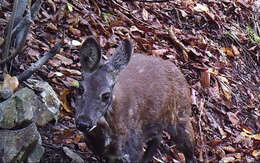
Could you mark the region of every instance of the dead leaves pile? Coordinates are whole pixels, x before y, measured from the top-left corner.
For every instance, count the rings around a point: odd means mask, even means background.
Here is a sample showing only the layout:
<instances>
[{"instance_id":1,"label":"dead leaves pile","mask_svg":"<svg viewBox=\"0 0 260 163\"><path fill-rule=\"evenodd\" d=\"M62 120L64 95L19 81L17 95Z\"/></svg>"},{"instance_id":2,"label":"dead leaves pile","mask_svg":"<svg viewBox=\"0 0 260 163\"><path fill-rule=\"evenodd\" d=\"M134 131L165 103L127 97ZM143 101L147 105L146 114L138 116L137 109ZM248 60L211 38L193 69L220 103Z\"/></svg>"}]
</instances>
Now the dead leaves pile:
<instances>
[{"instance_id":1,"label":"dead leaves pile","mask_svg":"<svg viewBox=\"0 0 260 163\"><path fill-rule=\"evenodd\" d=\"M257 13L255 6L256 0L243 1L239 0L235 1L227 0L220 1L214 0L209 1L193 0L177 0L164 3L147 3L117 0L105 1L83 1L49 0L44 2L38 17L29 36L25 53L30 57L20 60L20 69L25 69L31 62L35 62L43 51L49 50L54 43L56 38L64 35L66 44L58 55L53 58L36 75L49 81L60 94L63 102L64 111L60 121L73 121L73 104L68 97L78 87L81 77L78 52L79 47L87 35L91 34L98 38L100 45L108 52L102 56L108 58L120 40L127 37L131 38L135 45L135 52L140 52L161 57L172 61L181 69L190 85L193 108L193 114L192 118L196 135L196 154L201 162L213 161L232 162L236 161L247 162L254 162L260 159L260 142L259 138L260 130L260 84L260 58L259 27L260 17L251 17ZM180 157L173 152L169 155L160 151L156 156L155 160L170 162ZM57 142L66 144L83 143L83 140L75 140L71 133L65 135L70 140ZM77 150L84 151L82 147L78 147ZM2 19L7 16L1 15Z\"/></svg>"}]
</instances>

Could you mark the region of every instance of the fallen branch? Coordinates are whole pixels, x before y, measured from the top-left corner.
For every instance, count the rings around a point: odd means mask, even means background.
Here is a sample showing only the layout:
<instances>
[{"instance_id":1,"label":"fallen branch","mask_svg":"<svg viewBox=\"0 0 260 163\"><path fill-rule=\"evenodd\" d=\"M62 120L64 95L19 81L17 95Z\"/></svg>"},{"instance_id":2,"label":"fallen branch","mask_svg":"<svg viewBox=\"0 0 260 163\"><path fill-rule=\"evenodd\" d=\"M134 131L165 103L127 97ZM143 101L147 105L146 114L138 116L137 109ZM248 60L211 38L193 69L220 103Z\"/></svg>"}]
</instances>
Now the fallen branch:
<instances>
[{"instance_id":1,"label":"fallen branch","mask_svg":"<svg viewBox=\"0 0 260 163\"><path fill-rule=\"evenodd\" d=\"M20 82L21 82L27 79L36 71L43 65L52 57L58 53L60 49L63 44L63 40L62 42L57 43L53 48L37 61L37 62L32 65L26 70L21 74L17 76L17 77L19 81Z\"/></svg>"},{"instance_id":2,"label":"fallen branch","mask_svg":"<svg viewBox=\"0 0 260 163\"><path fill-rule=\"evenodd\" d=\"M13 9L12 13L11 18L8 24L7 33L5 41L4 51L3 56L0 57L2 58L6 58L8 55L10 47L12 34L12 30L14 25L15 18L18 6L19 1L17 0L15 0Z\"/></svg>"},{"instance_id":3,"label":"fallen branch","mask_svg":"<svg viewBox=\"0 0 260 163\"><path fill-rule=\"evenodd\" d=\"M43 1L39 0L35 2L31 8L32 9L28 9L27 12L26 16L22 18L16 20L16 25L13 29L11 33L12 38L11 42L15 42L15 49L11 51L11 55L9 55L3 58L3 60L0 60L0 65L1 65L9 61L15 57L16 57L19 52L21 51L24 46L30 26L38 13L41 6L42 2ZM21 11L19 10L19 12L23 12ZM16 40L13 40L14 39Z\"/></svg>"}]
</instances>

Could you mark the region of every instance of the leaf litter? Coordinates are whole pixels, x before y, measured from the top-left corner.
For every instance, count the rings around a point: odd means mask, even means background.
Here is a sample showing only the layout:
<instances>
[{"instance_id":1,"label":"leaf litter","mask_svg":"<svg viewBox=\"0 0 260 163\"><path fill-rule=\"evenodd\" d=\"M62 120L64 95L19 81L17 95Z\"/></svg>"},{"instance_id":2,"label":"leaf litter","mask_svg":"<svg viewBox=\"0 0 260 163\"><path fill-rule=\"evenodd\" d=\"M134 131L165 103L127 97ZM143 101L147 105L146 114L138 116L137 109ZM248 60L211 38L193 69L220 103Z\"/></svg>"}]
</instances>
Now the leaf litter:
<instances>
[{"instance_id":1,"label":"leaf litter","mask_svg":"<svg viewBox=\"0 0 260 163\"><path fill-rule=\"evenodd\" d=\"M103 54L103 58L109 58L115 47L122 39L129 37L133 40L135 51L167 59L175 63L184 74L191 88L192 106L192 119L196 143L196 156L200 162L256 162L260 160L260 63L259 24L260 20L259 11L255 6L258 0L244 1L218 0L203 1L199 0L173 1L156 3L132 1L115 0L107 1L101 0L85 1L50 0L44 1L37 19L33 25L23 52L24 56L20 56L15 61L20 69L25 69L32 63L39 58L43 51L47 51L53 46L57 37L64 36L66 44L60 53L53 58L34 75L35 78L43 79L49 82L60 96L63 104L59 121L55 124L51 123L44 127L39 128L46 151L41 162L67 162L71 160L63 153L63 145L83 157L86 162L91 162L99 160L88 148L84 141L83 135L75 128L74 119L74 113L76 89L81 78L78 50L86 36L92 34L99 40L101 45L109 54ZM173 162L177 160L184 161L183 155L177 152L169 138L165 136L152 162ZM11 0L4 0L0 16L1 20L7 19L12 5ZM19 83L13 79L9 82L11 89L17 89ZM2 32L6 24L6 21L1 21L0 26Z\"/></svg>"}]
</instances>

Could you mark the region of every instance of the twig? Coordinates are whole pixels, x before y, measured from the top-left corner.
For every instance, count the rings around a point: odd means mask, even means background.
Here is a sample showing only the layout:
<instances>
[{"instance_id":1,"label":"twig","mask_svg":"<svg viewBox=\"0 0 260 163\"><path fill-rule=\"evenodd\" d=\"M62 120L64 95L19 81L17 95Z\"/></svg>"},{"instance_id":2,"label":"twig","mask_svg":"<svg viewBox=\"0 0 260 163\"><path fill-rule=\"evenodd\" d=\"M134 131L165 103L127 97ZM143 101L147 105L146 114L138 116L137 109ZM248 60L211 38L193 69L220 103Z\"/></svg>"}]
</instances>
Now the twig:
<instances>
[{"instance_id":1,"label":"twig","mask_svg":"<svg viewBox=\"0 0 260 163\"><path fill-rule=\"evenodd\" d=\"M0 0L0 10L2 10L2 8L3 0Z\"/></svg>"},{"instance_id":2,"label":"twig","mask_svg":"<svg viewBox=\"0 0 260 163\"><path fill-rule=\"evenodd\" d=\"M16 26L17 22L22 18L26 8L27 2L27 0L19 0L18 3L18 7L16 11L16 13L14 19L15 19L14 26Z\"/></svg>"},{"instance_id":3,"label":"twig","mask_svg":"<svg viewBox=\"0 0 260 163\"><path fill-rule=\"evenodd\" d=\"M31 13L29 9L28 8L27 14L24 21L27 21L24 23L24 27L22 28L21 29L16 35L13 36L15 36L14 39L15 37L14 44L15 50L17 54L21 51L25 44L26 40L29 30L30 26L32 23L31 17Z\"/></svg>"},{"instance_id":4,"label":"twig","mask_svg":"<svg viewBox=\"0 0 260 163\"><path fill-rule=\"evenodd\" d=\"M30 67L17 77L19 81L20 82L26 80L28 78L43 65L49 60L47 59L49 59L58 53L63 43L63 41L58 43L53 47L53 48L37 61L37 62L30 66Z\"/></svg>"},{"instance_id":5,"label":"twig","mask_svg":"<svg viewBox=\"0 0 260 163\"><path fill-rule=\"evenodd\" d=\"M182 50L186 52L187 53L191 52L190 51L190 49L186 48L184 44L178 40L173 31L173 27L171 26L168 30L168 32L170 36L170 37L174 44Z\"/></svg>"},{"instance_id":6,"label":"twig","mask_svg":"<svg viewBox=\"0 0 260 163\"><path fill-rule=\"evenodd\" d=\"M14 36L19 32L26 26L27 26L27 25L32 23L31 15L30 12L29 14L30 10L28 10L27 14L23 19L22 17L21 21L19 21L17 25L13 28L12 32L12 36Z\"/></svg>"},{"instance_id":7,"label":"twig","mask_svg":"<svg viewBox=\"0 0 260 163\"><path fill-rule=\"evenodd\" d=\"M131 11L119 4L113 0L112 0L112 4L113 2L117 7L121 8L129 13L131 12Z\"/></svg>"},{"instance_id":8,"label":"twig","mask_svg":"<svg viewBox=\"0 0 260 163\"><path fill-rule=\"evenodd\" d=\"M24 22L25 20L26 22L24 26L19 32L16 36L15 43L16 52L19 53L21 51L25 44L26 40L30 27L30 26L35 18L37 16L42 3L42 1L41 0L37 0L33 5L32 7L27 10L27 14L24 18Z\"/></svg>"},{"instance_id":9,"label":"twig","mask_svg":"<svg viewBox=\"0 0 260 163\"><path fill-rule=\"evenodd\" d=\"M32 20L34 20L38 14L38 13L40 9L41 5L43 2L42 0L38 0L35 2L34 3L31 8L31 16Z\"/></svg>"},{"instance_id":10,"label":"twig","mask_svg":"<svg viewBox=\"0 0 260 163\"><path fill-rule=\"evenodd\" d=\"M4 51L2 58L6 58L8 55L10 47L11 39L12 35L11 37L13 27L16 14L18 6L18 2L20 1L16 0L15 1L11 17L9 24L8 22L8 27L7 36L5 40L6 40L5 44Z\"/></svg>"},{"instance_id":11,"label":"twig","mask_svg":"<svg viewBox=\"0 0 260 163\"><path fill-rule=\"evenodd\" d=\"M0 65L1 65L9 61L13 58L18 54L17 51L11 52L11 55L10 55L4 59L0 61Z\"/></svg>"},{"instance_id":12,"label":"twig","mask_svg":"<svg viewBox=\"0 0 260 163\"><path fill-rule=\"evenodd\" d=\"M23 18L21 19L12 31L12 37L15 38L15 48L17 48L10 53L12 54L6 57L2 60L0 61L0 65L1 65L9 61L15 57L20 52L24 45L26 40L29 29L30 26L33 21L37 15L41 6L42 2L41 0L37 0L33 5L30 10L28 8L27 15Z\"/></svg>"}]
</instances>

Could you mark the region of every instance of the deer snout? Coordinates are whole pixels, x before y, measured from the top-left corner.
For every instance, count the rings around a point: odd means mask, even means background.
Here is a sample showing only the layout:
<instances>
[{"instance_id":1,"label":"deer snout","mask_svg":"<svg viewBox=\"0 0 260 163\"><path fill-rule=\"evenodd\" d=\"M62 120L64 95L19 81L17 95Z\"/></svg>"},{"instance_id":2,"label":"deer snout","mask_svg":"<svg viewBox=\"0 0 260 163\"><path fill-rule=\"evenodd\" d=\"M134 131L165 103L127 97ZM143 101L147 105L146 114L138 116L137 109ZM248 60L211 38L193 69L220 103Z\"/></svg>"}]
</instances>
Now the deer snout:
<instances>
[{"instance_id":1,"label":"deer snout","mask_svg":"<svg viewBox=\"0 0 260 163\"><path fill-rule=\"evenodd\" d=\"M88 131L93 127L91 124L81 121L76 121L76 125L77 129L83 132Z\"/></svg>"},{"instance_id":2,"label":"deer snout","mask_svg":"<svg viewBox=\"0 0 260 163\"><path fill-rule=\"evenodd\" d=\"M88 119L84 116L78 116L75 121L76 127L77 129L83 132L89 132L93 130L95 127L96 129L96 123L95 123L90 119Z\"/></svg>"}]
</instances>

